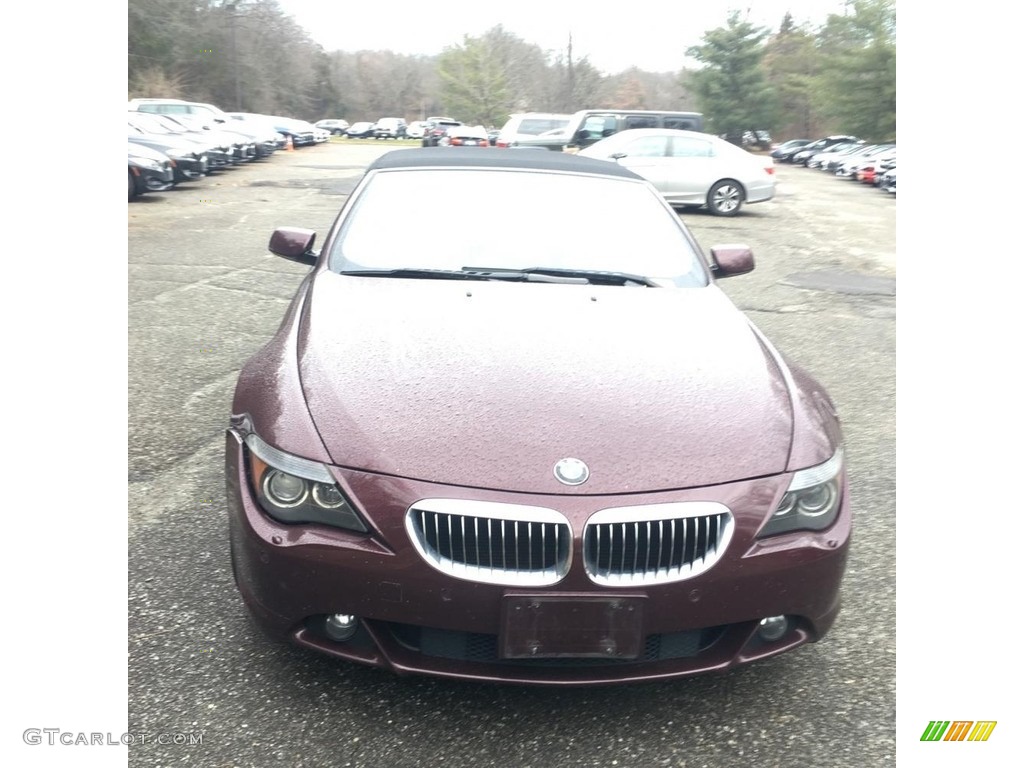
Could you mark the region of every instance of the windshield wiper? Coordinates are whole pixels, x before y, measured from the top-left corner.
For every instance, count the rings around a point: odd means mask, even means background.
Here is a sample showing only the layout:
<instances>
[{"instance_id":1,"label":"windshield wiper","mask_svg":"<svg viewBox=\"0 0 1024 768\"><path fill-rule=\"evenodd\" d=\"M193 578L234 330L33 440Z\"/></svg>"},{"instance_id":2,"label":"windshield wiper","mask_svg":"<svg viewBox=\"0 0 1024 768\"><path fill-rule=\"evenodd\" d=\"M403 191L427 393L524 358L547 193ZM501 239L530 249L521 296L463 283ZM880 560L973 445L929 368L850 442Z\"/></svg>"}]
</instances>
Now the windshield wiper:
<instances>
[{"instance_id":1,"label":"windshield wiper","mask_svg":"<svg viewBox=\"0 0 1024 768\"><path fill-rule=\"evenodd\" d=\"M535 276L546 276L567 279L577 278L591 284L624 285L630 284L649 287L660 287L658 283L645 276L620 272L565 268L535 267L516 269L510 269L483 267L463 267L463 271L472 274L481 274L489 277L493 275L501 279L515 279L514 275Z\"/></svg>"},{"instance_id":2,"label":"windshield wiper","mask_svg":"<svg viewBox=\"0 0 1024 768\"><path fill-rule=\"evenodd\" d=\"M657 283L643 276L619 272L541 267L534 267L521 269L494 267L464 267L460 270L413 268L379 269L369 270L342 270L340 274L353 276L469 280L496 280L549 283L626 285L635 285L651 287L659 287Z\"/></svg>"},{"instance_id":3,"label":"windshield wiper","mask_svg":"<svg viewBox=\"0 0 1024 768\"><path fill-rule=\"evenodd\" d=\"M343 270L339 274L358 276L432 279L495 280L530 282L586 284L590 282L583 277L572 275L533 273L529 270L491 269L471 269L456 270L413 268L398 268L394 269L366 270Z\"/></svg>"},{"instance_id":4,"label":"windshield wiper","mask_svg":"<svg viewBox=\"0 0 1024 768\"><path fill-rule=\"evenodd\" d=\"M481 280L486 278L482 276L463 271L453 270L417 268L398 268L396 269L352 270L344 270L339 274L355 276L413 278L470 280Z\"/></svg>"}]
</instances>

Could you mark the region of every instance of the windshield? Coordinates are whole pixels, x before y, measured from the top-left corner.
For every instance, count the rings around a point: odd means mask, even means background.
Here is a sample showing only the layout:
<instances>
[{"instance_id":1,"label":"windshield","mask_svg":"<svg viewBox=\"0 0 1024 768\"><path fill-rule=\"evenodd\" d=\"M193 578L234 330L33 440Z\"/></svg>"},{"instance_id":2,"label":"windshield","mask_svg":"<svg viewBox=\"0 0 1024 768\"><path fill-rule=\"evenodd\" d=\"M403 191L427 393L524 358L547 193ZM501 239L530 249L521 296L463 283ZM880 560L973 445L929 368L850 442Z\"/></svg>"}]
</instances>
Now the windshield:
<instances>
[{"instance_id":1,"label":"windshield","mask_svg":"<svg viewBox=\"0 0 1024 768\"><path fill-rule=\"evenodd\" d=\"M568 125L568 118L564 119L538 118L531 118L529 119L523 119L516 132L521 134L536 135L541 135L551 131L562 130Z\"/></svg>"},{"instance_id":2,"label":"windshield","mask_svg":"<svg viewBox=\"0 0 1024 768\"><path fill-rule=\"evenodd\" d=\"M649 185L625 179L564 173L505 169L427 168L378 172L367 183L347 214L330 253L330 268L336 272L407 269L460 270L468 266L516 270L536 267L628 273L650 277L660 285L685 287L707 285L703 264L676 216ZM409 205L416 200L444 201L436 205Z\"/></svg>"},{"instance_id":3,"label":"windshield","mask_svg":"<svg viewBox=\"0 0 1024 768\"><path fill-rule=\"evenodd\" d=\"M203 129L208 122L207 118L201 118L191 115L174 115L174 121L183 127L189 129Z\"/></svg>"},{"instance_id":4,"label":"windshield","mask_svg":"<svg viewBox=\"0 0 1024 768\"><path fill-rule=\"evenodd\" d=\"M143 113L133 113L129 115L128 121L129 125L137 128L144 132L156 134L166 134L164 135L179 133L184 129L180 126L177 126L176 130L171 128L157 116Z\"/></svg>"},{"instance_id":5,"label":"windshield","mask_svg":"<svg viewBox=\"0 0 1024 768\"><path fill-rule=\"evenodd\" d=\"M184 120L180 119L181 115L172 116L166 115L154 115L155 118L170 131L181 132L188 132L192 130L191 126Z\"/></svg>"}]
</instances>

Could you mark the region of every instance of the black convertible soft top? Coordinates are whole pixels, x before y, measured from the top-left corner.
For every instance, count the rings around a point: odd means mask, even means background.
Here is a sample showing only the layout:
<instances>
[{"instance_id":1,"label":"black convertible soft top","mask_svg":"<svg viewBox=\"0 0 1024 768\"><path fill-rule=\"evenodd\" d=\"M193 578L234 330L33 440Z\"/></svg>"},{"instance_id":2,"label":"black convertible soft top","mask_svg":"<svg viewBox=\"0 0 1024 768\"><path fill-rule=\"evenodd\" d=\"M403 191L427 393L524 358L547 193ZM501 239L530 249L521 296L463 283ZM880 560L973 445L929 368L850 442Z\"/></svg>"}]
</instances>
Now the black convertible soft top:
<instances>
[{"instance_id":1,"label":"black convertible soft top","mask_svg":"<svg viewBox=\"0 0 1024 768\"><path fill-rule=\"evenodd\" d=\"M380 169L435 167L468 167L493 168L531 169L619 176L634 179L642 178L617 163L542 149L437 147L393 150L381 156L367 167L367 172Z\"/></svg>"}]
</instances>

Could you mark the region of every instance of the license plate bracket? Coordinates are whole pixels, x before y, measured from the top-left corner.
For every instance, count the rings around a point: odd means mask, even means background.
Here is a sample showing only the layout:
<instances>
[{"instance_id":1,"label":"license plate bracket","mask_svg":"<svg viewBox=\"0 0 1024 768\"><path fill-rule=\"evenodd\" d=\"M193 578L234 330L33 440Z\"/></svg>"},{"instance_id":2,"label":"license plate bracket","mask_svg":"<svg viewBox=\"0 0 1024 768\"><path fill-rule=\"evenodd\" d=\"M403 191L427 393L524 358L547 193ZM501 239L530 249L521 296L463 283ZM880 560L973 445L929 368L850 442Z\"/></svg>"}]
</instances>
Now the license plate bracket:
<instances>
[{"instance_id":1,"label":"license plate bracket","mask_svg":"<svg viewBox=\"0 0 1024 768\"><path fill-rule=\"evenodd\" d=\"M643 609L645 598L638 596L572 596L544 595L505 595L502 605L502 627L499 637L499 654L503 659L580 658L635 659L640 655L643 644Z\"/></svg>"}]
</instances>

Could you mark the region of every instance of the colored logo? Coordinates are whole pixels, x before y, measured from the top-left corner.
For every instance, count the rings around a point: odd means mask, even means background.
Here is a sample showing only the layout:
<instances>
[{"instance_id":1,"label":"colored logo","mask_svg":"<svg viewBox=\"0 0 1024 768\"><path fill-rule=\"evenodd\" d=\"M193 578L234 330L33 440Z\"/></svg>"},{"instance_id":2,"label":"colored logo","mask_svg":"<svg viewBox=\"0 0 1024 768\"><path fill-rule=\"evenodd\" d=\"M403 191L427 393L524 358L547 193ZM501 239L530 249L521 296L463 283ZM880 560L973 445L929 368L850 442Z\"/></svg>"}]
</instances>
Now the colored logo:
<instances>
[{"instance_id":1,"label":"colored logo","mask_svg":"<svg viewBox=\"0 0 1024 768\"><path fill-rule=\"evenodd\" d=\"M998 721L930 721L921 737L920 741L987 741Z\"/></svg>"}]
</instances>

